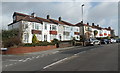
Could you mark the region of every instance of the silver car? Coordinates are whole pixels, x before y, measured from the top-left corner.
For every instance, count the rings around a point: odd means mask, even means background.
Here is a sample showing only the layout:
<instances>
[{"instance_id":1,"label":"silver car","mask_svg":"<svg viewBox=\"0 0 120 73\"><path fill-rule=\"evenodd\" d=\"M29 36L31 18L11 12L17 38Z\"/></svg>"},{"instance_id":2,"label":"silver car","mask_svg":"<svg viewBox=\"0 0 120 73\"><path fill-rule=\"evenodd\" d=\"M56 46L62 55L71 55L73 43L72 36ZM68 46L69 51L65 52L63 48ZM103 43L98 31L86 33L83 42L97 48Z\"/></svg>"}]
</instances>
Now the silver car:
<instances>
[{"instance_id":1,"label":"silver car","mask_svg":"<svg viewBox=\"0 0 120 73\"><path fill-rule=\"evenodd\" d=\"M91 39L88 39L85 41L86 45L101 45L101 44L100 40L98 40L94 38L89 38Z\"/></svg>"},{"instance_id":2,"label":"silver car","mask_svg":"<svg viewBox=\"0 0 120 73\"><path fill-rule=\"evenodd\" d=\"M94 38L90 38L90 44L93 45L97 45L95 44L100 45L101 44L100 40L98 40Z\"/></svg>"}]
</instances>

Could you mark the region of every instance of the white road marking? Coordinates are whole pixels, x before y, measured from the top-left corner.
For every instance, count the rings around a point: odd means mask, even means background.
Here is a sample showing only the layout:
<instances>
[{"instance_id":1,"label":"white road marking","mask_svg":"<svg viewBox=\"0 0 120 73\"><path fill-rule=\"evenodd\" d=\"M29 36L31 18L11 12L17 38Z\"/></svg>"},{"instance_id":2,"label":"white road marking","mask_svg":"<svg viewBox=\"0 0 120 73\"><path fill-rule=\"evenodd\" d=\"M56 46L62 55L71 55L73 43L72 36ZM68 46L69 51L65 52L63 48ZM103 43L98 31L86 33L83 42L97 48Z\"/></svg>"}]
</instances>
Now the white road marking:
<instances>
[{"instance_id":1,"label":"white road marking","mask_svg":"<svg viewBox=\"0 0 120 73\"><path fill-rule=\"evenodd\" d=\"M19 60L8 60L11 61L23 61L23 59Z\"/></svg>"},{"instance_id":2,"label":"white road marking","mask_svg":"<svg viewBox=\"0 0 120 73\"><path fill-rule=\"evenodd\" d=\"M78 55L80 53L77 53L73 55Z\"/></svg>"},{"instance_id":3,"label":"white road marking","mask_svg":"<svg viewBox=\"0 0 120 73\"><path fill-rule=\"evenodd\" d=\"M51 54L55 54L59 52L60 51L56 51Z\"/></svg>"},{"instance_id":4,"label":"white road marking","mask_svg":"<svg viewBox=\"0 0 120 73\"><path fill-rule=\"evenodd\" d=\"M8 64L10 65L5 65L5 67L7 67L12 65L14 64Z\"/></svg>"},{"instance_id":5,"label":"white road marking","mask_svg":"<svg viewBox=\"0 0 120 73\"><path fill-rule=\"evenodd\" d=\"M80 53L85 53L87 51L84 51Z\"/></svg>"},{"instance_id":6,"label":"white road marking","mask_svg":"<svg viewBox=\"0 0 120 73\"><path fill-rule=\"evenodd\" d=\"M35 58L39 58L41 56L38 56Z\"/></svg>"},{"instance_id":7,"label":"white road marking","mask_svg":"<svg viewBox=\"0 0 120 73\"><path fill-rule=\"evenodd\" d=\"M21 62L26 62L28 60L33 60L30 58L27 58Z\"/></svg>"},{"instance_id":8,"label":"white road marking","mask_svg":"<svg viewBox=\"0 0 120 73\"><path fill-rule=\"evenodd\" d=\"M70 57L65 58L53 63L42 68L45 69L54 65L66 60L69 59L76 57L78 57L76 55L83 53L87 52L86 51L82 51L82 52L77 53Z\"/></svg>"},{"instance_id":9,"label":"white road marking","mask_svg":"<svg viewBox=\"0 0 120 73\"><path fill-rule=\"evenodd\" d=\"M87 51L83 51L81 52L80 52L76 54L73 55L75 55L82 54L80 53L85 53Z\"/></svg>"},{"instance_id":10,"label":"white road marking","mask_svg":"<svg viewBox=\"0 0 120 73\"><path fill-rule=\"evenodd\" d=\"M44 67L42 68L45 69L54 65L66 60L67 59L69 58L65 58L63 59L62 59L58 61L51 64Z\"/></svg>"},{"instance_id":11,"label":"white road marking","mask_svg":"<svg viewBox=\"0 0 120 73\"><path fill-rule=\"evenodd\" d=\"M19 60L17 61L23 61L23 59Z\"/></svg>"},{"instance_id":12,"label":"white road marking","mask_svg":"<svg viewBox=\"0 0 120 73\"><path fill-rule=\"evenodd\" d=\"M35 57L32 57L33 60Z\"/></svg>"},{"instance_id":13,"label":"white road marking","mask_svg":"<svg viewBox=\"0 0 120 73\"><path fill-rule=\"evenodd\" d=\"M8 65L5 65L5 67L8 67Z\"/></svg>"}]
</instances>

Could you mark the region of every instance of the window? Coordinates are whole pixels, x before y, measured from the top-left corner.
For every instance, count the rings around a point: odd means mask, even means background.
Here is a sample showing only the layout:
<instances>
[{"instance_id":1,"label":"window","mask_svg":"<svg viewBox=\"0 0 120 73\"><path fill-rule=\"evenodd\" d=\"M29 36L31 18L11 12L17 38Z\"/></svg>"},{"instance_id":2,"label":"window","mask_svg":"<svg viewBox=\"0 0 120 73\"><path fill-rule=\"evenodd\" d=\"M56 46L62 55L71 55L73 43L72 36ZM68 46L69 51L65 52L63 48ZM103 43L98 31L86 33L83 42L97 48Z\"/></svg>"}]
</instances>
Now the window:
<instances>
[{"instance_id":1,"label":"window","mask_svg":"<svg viewBox=\"0 0 120 73\"><path fill-rule=\"evenodd\" d=\"M24 33L24 42L27 43L28 43L29 38L29 34L28 33Z\"/></svg>"},{"instance_id":2,"label":"window","mask_svg":"<svg viewBox=\"0 0 120 73\"><path fill-rule=\"evenodd\" d=\"M24 27L25 29L28 28L28 23L26 22L24 22Z\"/></svg>"},{"instance_id":3,"label":"window","mask_svg":"<svg viewBox=\"0 0 120 73\"><path fill-rule=\"evenodd\" d=\"M63 26L64 31L65 30L65 26Z\"/></svg>"},{"instance_id":4,"label":"window","mask_svg":"<svg viewBox=\"0 0 120 73\"><path fill-rule=\"evenodd\" d=\"M39 24L35 24L35 29L39 30Z\"/></svg>"},{"instance_id":5,"label":"window","mask_svg":"<svg viewBox=\"0 0 120 73\"><path fill-rule=\"evenodd\" d=\"M47 29L47 25L46 23L44 28L45 28L46 31Z\"/></svg>"},{"instance_id":6,"label":"window","mask_svg":"<svg viewBox=\"0 0 120 73\"><path fill-rule=\"evenodd\" d=\"M32 28L34 29L34 23L30 23L32 24Z\"/></svg>"},{"instance_id":7,"label":"window","mask_svg":"<svg viewBox=\"0 0 120 73\"><path fill-rule=\"evenodd\" d=\"M71 32L73 30L71 27Z\"/></svg>"},{"instance_id":8,"label":"window","mask_svg":"<svg viewBox=\"0 0 120 73\"><path fill-rule=\"evenodd\" d=\"M39 34L35 34L38 40L41 41L41 35Z\"/></svg>"},{"instance_id":9,"label":"window","mask_svg":"<svg viewBox=\"0 0 120 73\"><path fill-rule=\"evenodd\" d=\"M79 28L77 28L77 31L79 31Z\"/></svg>"},{"instance_id":10,"label":"window","mask_svg":"<svg viewBox=\"0 0 120 73\"><path fill-rule=\"evenodd\" d=\"M51 28L51 24L50 26L50 30L53 30Z\"/></svg>"},{"instance_id":11,"label":"window","mask_svg":"<svg viewBox=\"0 0 120 73\"><path fill-rule=\"evenodd\" d=\"M44 41L47 41L47 35L44 35Z\"/></svg>"},{"instance_id":12,"label":"window","mask_svg":"<svg viewBox=\"0 0 120 73\"><path fill-rule=\"evenodd\" d=\"M56 35L51 34L50 37L51 41L52 40L56 38Z\"/></svg>"},{"instance_id":13,"label":"window","mask_svg":"<svg viewBox=\"0 0 120 73\"><path fill-rule=\"evenodd\" d=\"M64 32L63 35L69 36L70 34L70 32Z\"/></svg>"},{"instance_id":14,"label":"window","mask_svg":"<svg viewBox=\"0 0 120 73\"><path fill-rule=\"evenodd\" d=\"M52 30L56 30L56 26L54 25L52 25Z\"/></svg>"}]
</instances>

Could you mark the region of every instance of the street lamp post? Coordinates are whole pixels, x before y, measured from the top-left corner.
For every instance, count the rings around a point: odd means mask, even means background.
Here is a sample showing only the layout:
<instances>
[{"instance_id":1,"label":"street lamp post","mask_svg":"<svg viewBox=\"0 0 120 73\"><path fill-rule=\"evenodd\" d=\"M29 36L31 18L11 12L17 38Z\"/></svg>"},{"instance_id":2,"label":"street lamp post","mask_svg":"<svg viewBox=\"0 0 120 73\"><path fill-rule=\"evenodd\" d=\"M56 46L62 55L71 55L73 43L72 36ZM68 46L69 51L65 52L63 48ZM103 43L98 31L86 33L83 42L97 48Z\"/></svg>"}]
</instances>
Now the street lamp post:
<instances>
[{"instance_id":1,"label":"street lamp post","mask_svg":"<svg viewBox=\"0 0 120 73\"><path fill-rule=\"evenodd\" d=\"M83 10L84 4L82 4L81 8L82 6L82 21L81 22L83 30L82 28L83 32L82 36L83 34L83 46L85 46L85 42L84 44L85 39L84 36L85 38L84 34L84 30L83 19Z\"/></svg>"},{"instance_id":2,"label":"street lamp post","mask_svg":"<svg viewBox=\"0 0 120 73\"><path fill-rule=\"evenodd\" d=\"M83 8L84 4L82 4L82 22L83 20Z\"/></svg>"}]
</instances>

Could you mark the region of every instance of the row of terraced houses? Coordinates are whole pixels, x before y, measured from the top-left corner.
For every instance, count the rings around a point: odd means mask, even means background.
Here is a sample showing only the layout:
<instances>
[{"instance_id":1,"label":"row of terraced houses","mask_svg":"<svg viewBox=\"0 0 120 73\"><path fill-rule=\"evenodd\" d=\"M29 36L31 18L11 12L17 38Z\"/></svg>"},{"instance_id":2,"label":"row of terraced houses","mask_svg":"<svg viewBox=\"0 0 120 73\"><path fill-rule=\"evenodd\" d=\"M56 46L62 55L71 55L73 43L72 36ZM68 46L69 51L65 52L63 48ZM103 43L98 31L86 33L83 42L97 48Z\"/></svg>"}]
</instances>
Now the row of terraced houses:
<instances>
[{"instance_id":1,"label":"row of terraced houses","mask_svg":"<svg viewBox=\"0 0 120 73\"><path fill-rule=\"evenodd\" d=\"M22 42L25 43L32 43L32 38L34 34L35 34L38 40L41 41L46 41L50 42L54 39L56 38L57 39L61 41L68 41L73 39L73 36L76 40L80 40L80 38L81 38L83 34L86 35L83 37L87 38L91 38L89 37L96 38L106 37L110 37L114 36L114 30L110 28L112 27L104 28L100 27L99 25L95 25L93 22L92 25L89 25L89 23L85 24L81 24L81 22L77 23L78 24L74 24L64 21L60 16L57 20L50 18L50 14L49 16L48 14L46 18L42 18L35 15L37 14L33 13L31 15L27 15L22 13L14 12L13 17L13 22L7 26L9 30L14 29L19 29L21 32L22 36L21 39L22 37ZM97 31L98 32L95 36L94 31ZM84 30L83 29L84 26ZM83 32L84 31L84 33Z\"/></svg>"}]
</instances>

